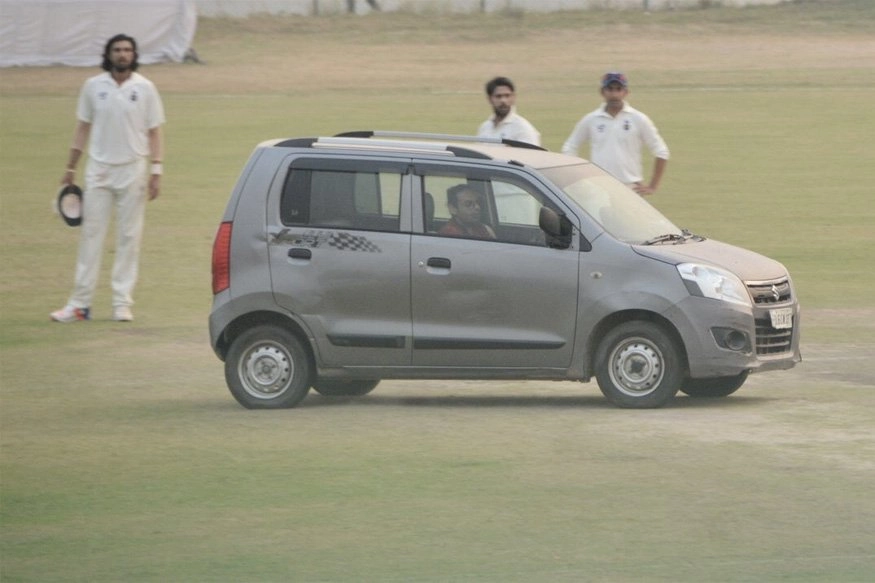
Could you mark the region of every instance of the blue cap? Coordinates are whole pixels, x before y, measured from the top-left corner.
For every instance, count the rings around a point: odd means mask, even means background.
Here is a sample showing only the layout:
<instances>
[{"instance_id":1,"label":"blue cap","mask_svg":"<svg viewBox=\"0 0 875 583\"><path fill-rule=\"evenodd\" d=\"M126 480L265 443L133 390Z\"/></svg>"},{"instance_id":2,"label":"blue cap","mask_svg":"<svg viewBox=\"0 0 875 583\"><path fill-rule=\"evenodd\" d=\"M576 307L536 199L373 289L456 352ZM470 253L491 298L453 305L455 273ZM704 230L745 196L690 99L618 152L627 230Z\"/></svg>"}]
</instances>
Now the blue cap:
<instances>
[{"instance_id":1,"label":"blue cap","mask_svg":"<svg viewBox=\"0 0 875 583\"><path fill-rule=\"evenodd\" d=\"M624 88L628 87L628 82L627 78L625 74L621 72L607 72L602 78L601 82L601 86L603 89L608 87L612 83L618 83Z\"/></svg>"}]
</instances>

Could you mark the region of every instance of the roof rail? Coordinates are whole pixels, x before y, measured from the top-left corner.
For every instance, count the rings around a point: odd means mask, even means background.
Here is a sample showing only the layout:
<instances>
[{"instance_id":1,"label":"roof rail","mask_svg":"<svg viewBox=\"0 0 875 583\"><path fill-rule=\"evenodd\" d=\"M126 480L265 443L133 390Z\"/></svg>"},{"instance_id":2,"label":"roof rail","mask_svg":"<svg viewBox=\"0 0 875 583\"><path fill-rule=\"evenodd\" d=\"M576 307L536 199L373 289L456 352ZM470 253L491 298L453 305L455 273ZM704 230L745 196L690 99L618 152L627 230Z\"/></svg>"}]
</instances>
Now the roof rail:
<instances>
[{"instance_id":1,"label":"roof rail","mask_svg":"<svg viewBox=\"0 0 875 583\"><path fill-rule=\"evenodd\" d=\"M515 147L542 150L546 151L546 148L529 143L502 138L449 134L395 131L373 130L362 130L360 131L351 131L338 134L334 137L343 138L370 138L374 137L383 138L394 138L428 140L464 142L499 144Z\"/></svg>"},{"instance_id":2,"label":"roof rail","mask_svg":"<svg viewBox=\"0 0 875 583\"><path fill-rule=\"evenodd\" d=\"M279 141L273 145L276 147L298 147L307 148L311 147L313 143L317 141L317 138L292 138Z\"/></svg>"},{"instance_id":3,"label":"roof rail","mask_svg":"<svg viewBox=\"0 0 875 583\"><path fill-rule=\"evenodd\" d=\"M415 152L437 154L442 154L451 157L454 153L448 149L445 144L437 144L421 142L413 142L402 144L397 141L387 140L363 140L359 138L341 137L319 137L310 147L314 148L327 147L338 147L368 150L373 150L378 149L383 150L403 152Z\"/></svg>"},{"instance_id":4,"label":"roof rail","mask_svg":"<svg viewBox=\"0 0 875 583\"><path fill-rule=\"evenodd\" d=\"M362 139L361 137L349 137L344 135L340 137L319 137L310 147L314 148L327 147L340 147L367 150L379 149L385 151L392 151L404 153L425 153L468 158L491 159L488 155L471 149L444 143L433 143L422 141L414 141L400 142L396 140L383 139L379 140Z\"/></svg>"}]
</instances>

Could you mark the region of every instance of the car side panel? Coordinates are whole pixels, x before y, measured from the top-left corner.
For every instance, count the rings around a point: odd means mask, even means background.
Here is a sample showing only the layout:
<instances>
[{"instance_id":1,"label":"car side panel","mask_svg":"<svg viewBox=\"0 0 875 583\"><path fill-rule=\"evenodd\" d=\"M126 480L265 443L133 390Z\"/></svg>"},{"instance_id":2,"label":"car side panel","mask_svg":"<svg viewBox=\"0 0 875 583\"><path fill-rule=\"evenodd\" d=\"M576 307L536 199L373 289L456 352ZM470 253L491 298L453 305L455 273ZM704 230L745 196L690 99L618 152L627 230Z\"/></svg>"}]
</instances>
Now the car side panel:
<instances>
[{"instance_id":1,"label":"car side panel","mask_svg":"<svg viewBox=\"0 0 875 583\"><path fill-rule=\"evenodd\" d=\"M279 211L285 174L292 157L280 164L279 175L272 187L266 215L267 242L275 303L303 322L311 335L318 366L322 368L367 366L409 366L412 341L410 315L409 232L386 232L348 227L327 227L291 226L283 224ZM410 215L405 202L401 212ZM402 190L410 188L402 184Z\"/></svg>"},{"instance_id":2,"label":"car side panel","mask_svg":"<svg viewBox=\"0 0 875 583\"><path fill-rule=\"evenodd\" d=\"M411 254L414 341L413 362L415 366L488 367L569 367L574 347L574 336L577 311L577 251L516 244L414 234Z\"/></svg>"}]
</instances>

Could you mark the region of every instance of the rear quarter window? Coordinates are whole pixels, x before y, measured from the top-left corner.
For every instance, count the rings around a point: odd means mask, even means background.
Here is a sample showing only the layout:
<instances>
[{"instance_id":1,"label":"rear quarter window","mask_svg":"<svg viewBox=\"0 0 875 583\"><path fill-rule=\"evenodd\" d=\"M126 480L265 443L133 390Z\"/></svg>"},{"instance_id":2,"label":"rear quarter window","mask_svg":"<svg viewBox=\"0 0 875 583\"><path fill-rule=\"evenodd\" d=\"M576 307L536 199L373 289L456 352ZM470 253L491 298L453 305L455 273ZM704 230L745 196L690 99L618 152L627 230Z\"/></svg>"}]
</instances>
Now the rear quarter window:
<instances>
[{"instance_id":1,"label":"rear quarter window","mask_svg":"<svg viewBox=\"0 0 875 583\"><path fill-rule=\"evenodd\" d=\"M376 168L372 170L365 169L341 170L300 167L293 166L289 171L284 184L280 207L280 215L282 223L289 226L338 227L369 230L400 231L400 202L402 181L400 173Z\"/></svg>"}]
</instances>

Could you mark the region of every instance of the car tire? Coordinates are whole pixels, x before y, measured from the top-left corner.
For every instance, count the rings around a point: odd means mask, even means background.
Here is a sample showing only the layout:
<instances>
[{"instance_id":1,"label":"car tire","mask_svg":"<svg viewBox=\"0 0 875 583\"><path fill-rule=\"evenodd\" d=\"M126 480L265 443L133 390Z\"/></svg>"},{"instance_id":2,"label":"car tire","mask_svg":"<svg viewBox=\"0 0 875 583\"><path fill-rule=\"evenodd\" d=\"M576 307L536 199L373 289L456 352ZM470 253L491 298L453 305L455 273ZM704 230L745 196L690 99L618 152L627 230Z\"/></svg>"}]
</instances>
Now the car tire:
<instances>
[{"instance_id":1,"label":"car tire","mask_svg":"<svg viewBox=\"0 0 875 583\"><path fill-rule=\"evenodd\" d=\"M342 380L318 380L313 387L315 391L324 396L334 397L349 396L362 396L371 392L378 384L379 380L350 381Z\"/></svg>"},{"instance_id":2,"label":"car tire","mask_svg":"<svg viewBox=\"0 0 875 583\"><path fill-rule=\"evenodd\" d=\"M691 378L685 379L681 386L681 391L691 397L700 398L712 398L725 397L737 391L744 383L749 375L747 370L738 375L729 377Z\"/></svg>"},{"instance_id":3,"label":"car tire","mask_svg":"<svg viewBox=\"0 0 875 583\"><path fill-rule=\"evenodd\" d=\"M655 323L644 321L630 321L617 326L605 335L596 352L596 377L601 391L612 403L623 408L658 408L669 402L677 393L685 376L684 363L679 346L664 329Z\"/></svg>"},{"instance_id":4,"label":"car tire","mask_svg":"<svg viewBox=\"0 0 875 583\"><path fill-rule=\"evenodd\" d=\"M306 395L309 390L312 373L312 365L307 353L300 341L289 330L269 325L261 325L245 331L232 341L225 363L225 376L230 392L239 403L249 409L294 408Z\"/></svg>"}]
</instances>

